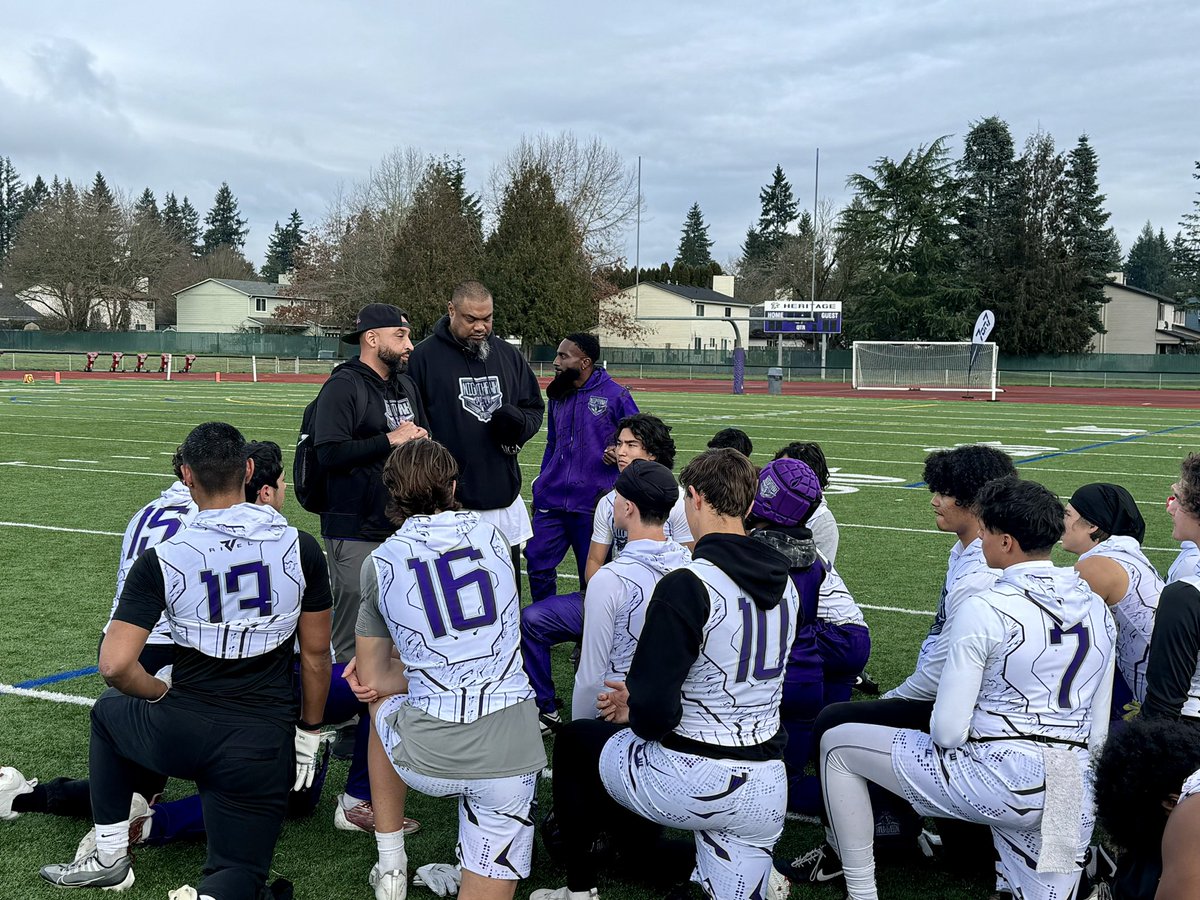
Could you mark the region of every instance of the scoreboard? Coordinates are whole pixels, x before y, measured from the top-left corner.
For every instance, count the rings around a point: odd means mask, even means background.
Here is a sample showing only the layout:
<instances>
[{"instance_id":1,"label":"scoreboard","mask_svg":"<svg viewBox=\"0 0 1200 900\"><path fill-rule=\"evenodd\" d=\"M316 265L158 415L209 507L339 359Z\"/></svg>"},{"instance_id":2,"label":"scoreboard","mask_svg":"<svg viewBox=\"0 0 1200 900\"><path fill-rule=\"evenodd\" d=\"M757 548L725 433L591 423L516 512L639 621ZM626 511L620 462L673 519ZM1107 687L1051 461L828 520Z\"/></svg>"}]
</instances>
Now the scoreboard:
<instances>
[{"instance_id":1,"label":"scoreboard","mask_svg":"<svg viewBox=\"0 0 1200 900\"><path fill-rule=\"evenodd\" d=\"M842 329L842 303L838 301L818 301L777 299L764 302L764 333L799 333L822 334L840 333Z\"/></svg>"}]
</instances>

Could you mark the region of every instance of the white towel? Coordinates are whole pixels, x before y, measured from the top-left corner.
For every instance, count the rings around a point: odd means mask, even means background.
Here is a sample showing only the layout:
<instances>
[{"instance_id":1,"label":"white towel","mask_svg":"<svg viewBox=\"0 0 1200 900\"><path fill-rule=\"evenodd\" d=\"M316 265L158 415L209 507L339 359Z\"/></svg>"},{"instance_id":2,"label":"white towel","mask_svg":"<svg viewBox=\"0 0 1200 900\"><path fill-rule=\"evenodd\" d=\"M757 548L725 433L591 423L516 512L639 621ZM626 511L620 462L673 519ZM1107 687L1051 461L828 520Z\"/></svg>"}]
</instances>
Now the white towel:
<instances>
[{"instance_id":1,"label":"white towel","mask_svg":"<svg viewBox=\"0 0 1200 900\"><path fill-rule=\"evenodd\" d=\"M1041 826L1041 851L1038 859L1037 873L1071 873L1078 870L1077 857L1081 823L1081 807L1084 790L1082 766L1083 755L1079 751L1066 747L1042 746L1045 775L1045 795Z\"/></svg>"}]
</instances>

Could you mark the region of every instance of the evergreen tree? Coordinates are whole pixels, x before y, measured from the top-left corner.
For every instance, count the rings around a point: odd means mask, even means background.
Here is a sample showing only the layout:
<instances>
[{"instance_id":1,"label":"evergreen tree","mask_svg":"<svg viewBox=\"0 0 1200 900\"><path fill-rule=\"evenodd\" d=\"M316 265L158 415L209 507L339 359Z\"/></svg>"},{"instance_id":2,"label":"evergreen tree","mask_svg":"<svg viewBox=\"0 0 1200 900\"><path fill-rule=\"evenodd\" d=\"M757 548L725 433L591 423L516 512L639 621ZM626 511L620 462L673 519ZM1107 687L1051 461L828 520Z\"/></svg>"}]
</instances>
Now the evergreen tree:
<instances>
[{"instance_id":1,"label":"evergreen tree","mask_svg":"<svg viewBox=\"0 0 1200 900\"><path fill-rule=\"evenodd\" d=\"M183 220L180 206L174 192L168 192L165 196L161 212L163 226L168 235L180 243L185 242Z\"/></svg>"},{"instance_id":2,"label":"evergreen tree","mask_svg":"<svg viewBox=\"0 0 1200 900\"><path fill-rule=\"evenodd\" d=\"M522 165L504 191L496 227L485 247L482 276L497 298L497 316L503 316L503 331L519 333L524 345L553 344L572 331L596 327L597 312L592 293L591 268L583 248L581 235L571 210L557 198L549 172L543 167L533 163Z\"/></svg>"},{"instance_id":3,"label":"evergreen tree","mask_svg":"<svg viewBox=\"0 0 1200 900\"><path fill-rule=\"evenodd\" d=\"M39 174L32 184L24 189L21 200L21 215L23 216L42 208L51 196L51 191Z\"/></svg>"},{"instance_id":4,"label":"evergreen tree","mask_svg":"<svg viewBox=\"0 0 1200 900\"><path fill-rule=\"evenodd\" d=\"M472 227L482 233L482 225L483 217L482 202L478 194L466 191L465 182L466 173L464 161L460 158L444 157L435 169L447 182L454 195L459 198L462 216Z\"/></svg>"},{"instance_id":5,"label":"evergreen tree","mask_svg":"<svg viewBox=\"0 0 1200 900\"><path fill-rule=\"evenodd\" d=\"M957 165L960 193L956 232L961 255L964 280L979 292L980 308L991 308L1008 294L1011 286L1006 282L1019 207L1015 189L1016 163L1013 139L1007 123L996 117L988 117L972 125L964 142L963 155Z\"/></svg>"},{"instance_id":6,"label":"evergreen tree","mask_svg":"<svg viewBox=\"0 0 1200 900\"><path fill-rule=\"evenodd\" d=\"M1161 228L1156 235L1148 220L1131 247L1123 269L1127 284L1156 293L1164 294L1170 289L1172 261L1172 248Z\"/></svg>"},{"instance_id":7,"label":"evergreen tree","mask_svg":"<svg viewBox=\"0 0 1200 900\"><path fill-rule=\"evenodd\" d=\"M676 261L692 267L707 266L712 260L710 249L715 242L709 238L708 227L705 223L698 203L694 203L690 209L685 220L677 253Z\"/></svg>"},{"instance_id":8,"label":"evergreen tree","mask_svg":"<svg viewBox=\"0 0 1200 900\"><path fill-rule=\"evenodd\" d=\"M182 242L191 250L193 257L202 255L200 220L198 211L190 202L189 198L185 195L179 209Z\"/></svg>"},{"instance_id":9,"label":"evergreen tree","mask_svg":"<svg viewBox=\"0 0 1200 900\"><path fill-rule=\"evenodd\" d=\"M1098 306L1106 301L1103 289L1109 273L1117 269L1120 263L1120 248L1113 231L1107 225L1110 215L1104 208L1105 195L1100 193L1098 181L1098 157L1086 134L1080 137L1075 147L1068 154L1066 171L1068 204L1066 217L1068 247L1077 271L1078 290L1082 302L1087 306Z\"/></svg>"},{"instance_id":10,"label":"evergreen tree","mask_svg":"<svg viewBox=\"0 0 1200 900\"><path fill-rule=\"evenodd\" d=\"M146 224L161 224L163 220L154 194L150 188L146 187L136 203L134 209L135 221Z\"/></svg>"},{"instance_id":11,"label":"evergreen tree","mask_svg":"<svg viewBox=\"0 0 1200 900\"><path fill-rule=\"evenodd\" d=\"M227 183L223 182L215 196L213 205L204 220L206 227L203 236L202 253L206 255L215 251L218 247L225 246L240 252L244 247L246 236L248 232L246 220L240 217L237 201Z\"/></svg>"},{"instance_id":12,"label":"evergreen tree","mask_svg":"<svg viewBox=\"0 0 1200 900\"><path fill-rule=\"evenodd\" d=\"M291 272L295 267L296 255L303 245L305 234L303 223L298 211L294 209L286 226L281 227L277 221L268 244L266 260L260 272L261 277L269 281L277 281L279 276Z\"/></svg>"},{"instance_id":13,"label":"evergreen tree","mask_svg":"<svg viewBox=\"0 0 1200 900\"><path fill-rule=\"evenodd\" d=\"M1182 231L1176 236L1174 258L1174 272L1177 296L1183 299L1200 298L1200 190L1195 195L1191 211L1183 215L1180 223ZM1196 161L1192 178L1200 180L1200 161Z\"/></svg>"},{"instance_id":14,"label":"evergreen tree","mask_svg":"<svg viewBox=\"0 0 1200 900\"><path fill-rule=\"evenodd\" d=\"M798 206L793 196L792 189L781 166L777 165L773 173L772 182L760 191L761 214L758 224L758 231L771 249L776 250L780 248L791 224L798 218Z\"/></svg>"},{"instance_id":15,"label":"evergreen tree","mask_svg":"<svg viewBox=\"0 0 1200 900\"><path fill-rule=\"evenodd\" d=\"M97 171L91 187L86 194L97 209L111 209L115 204L115 198L104 177L101 172Z\"/></svg>"},{"instance_id":16,"label":"evergreen tree","mask_svg":"<svg viewBox=\"0 0 1200 900\"><path fill-rule=\"evenodd\" d=\"M15 240L17 228L24 211L22 201L24 191L17 171L8 157L0 157L0 264L4 261Z\"/></svg>"}]
</instances>

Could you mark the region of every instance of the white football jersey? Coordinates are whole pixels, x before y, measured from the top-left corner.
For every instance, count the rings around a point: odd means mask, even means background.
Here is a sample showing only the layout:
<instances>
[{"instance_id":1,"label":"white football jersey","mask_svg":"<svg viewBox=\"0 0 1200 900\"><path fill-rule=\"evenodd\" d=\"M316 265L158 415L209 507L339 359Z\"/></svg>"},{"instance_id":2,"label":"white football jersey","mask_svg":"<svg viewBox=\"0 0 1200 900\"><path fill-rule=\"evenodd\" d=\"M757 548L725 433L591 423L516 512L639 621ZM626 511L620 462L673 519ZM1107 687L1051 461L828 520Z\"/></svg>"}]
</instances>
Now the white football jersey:
<instances>
[{"instance_id":1,"label":"white football jersey","mask_svg":"<svg viewBox=\"0 0 1200 900\"><path fill-rule=\"evenodd\" d=\"M1135 538L1123 535L1109 537L1084 553L1079 558L1081 562L1089 557L1100 556L1111 559L1122 567L1127 574L1129 582L1128 590L1120 601L1109 608L1118 626L1117 645L1117 666L1137 701L1144 702L1146 691L1146 672L1150 646L1160 594L1164 586L1162 578L1144 554Z\"/></svg>"},{"instance_id":2,"label":"white football jersey","mask_svg":"<svg viewBox=\"0 0 1200 900\"><path fill-rule=\"evenodd\" d=\"M603 566L589 582L584 607L584 622L579 665L576 671L572 710L572 718L594 718L596 714L596 696L605 689L604 681L625 681L645 620L646 609L655 587L664 575L689 563L692 557L687 549L673 541L636 540L628 543L622 557Z\"/></svg>"},{"instance_id":3,"label":"white football jersey","mask_svg":"<svg viewBox=\"0 0 1200 900\"><path fill-rule=\"evenodd\" d=\"M116 589L108 622L115 614L120 596L129 572L137 558L147 549L171 537L190 522L197 512L197 508L191 497L190 490L179 481L175 481L155 500L145 505L131 518L123 535L120 560L116 582ZM171 644L172 640L164 613L155 626L146 642L152 644ZM104 631L108 628L107 622Z\"/></svg>"},{"instance_id":4,"label":"white football jersey","mask_svg":"<svg viewBox=\"0 0 1200 900\"><path fill-rule=\"evenodd\" d=\"M852 624L865 626L865 620L860 608L851 595L843 579L833 566L832 561L826 564L826 573L818 592L818 618L829 624L836 625Z\"/></svg>"},{"instance_id":5,"label":"white football jersey","mask_svg":"<svg viewBox=\"0 0 1200 900\"><path fill-rule=\"evenodd\" d=\"M623 551L628 540L628 536L625 530L616 527L613 516L616 492L615 488L599 500L594 514L593 533L590 542L609 545L611 549L610 561L617 559ZM664 533L666 538L680 544L691 543L694 539L687 522L683 504L684 493L681 487L679 498L672 508L664 525Z\"/></svg>"},{"instance_id":6,"label":"white football jersey","mask_svg":"<svg viewBox=\"0 0 1200 900\"><path fill-rule=\"evenodd\" d=\"M977 538L965 547L957 540L950 551L946 576L934 620L918 654L917 669L921 668L937 645L937 639L964 598L978 594L992 586L1000 576L999 570L989 568L983 555L981 539Z\"/></svg>"},{"instance_id":7,"label":"white football jersey","mask_svg":"<svg viewBox=\"0 0 1200 900\"><path fill-rule=\"evenodd\" d=\"M840 539L840 534L836 520L824 496L817 509L811 516L807 524L811 532L819 553L828 561L831 567L836 563L836 557Z\"/></svg>"},{"instance_id":8,"label":"white football jersey","mask_svg":"<svg viewBox=\"0 0 1200 900\"><path fill-rule=\"evenodd\" d=\"M475 511L459 511L411 517L371 555L379 587L379 609L406 668L409 684L408 703L443 721L466 723L533 697L520 652L519 600L508 540L493 526L483 522Z\"/></svg>"},{"instance_id":9,"label":"white football jersey","mask_svg":"<svg viewBox=\"0 0 1200 900\"><path fill-rule=\"evenodd\" d=\"M1032 561L1008 567L992 590L964 601L949 630L950 653L944 671L943 688L936 701L932 725L936 734L956 704L964 712L971 700L954 696L972 683L969 672L983 670L968 731L970 740L1024 736L1038 736L1086 744L1091 736L1094 703L1099 696L1107 706L1110 695L1116 627L1105 603L1072 568L1057 568L1048 561ZM1097 711L1106 728L1109 710Z\"/></svg>"},{"instance_id":10,"label":"white football jersey","mask_svg":"<svg viewBox=\"0 0 1200 900\"><path fill-rule=\"evenodd\" d=\"M225 509L199 511L188 526L154 548L164 580L167 619L174 642L215 658L236 659L255 657L268 653L292 638L299 620L305 585L300 556L298 532L273 507L244 503Z\"/></svg>"},{"instance_id":11,"label":"white football jersey","mask_svg":"<svg viewBox=\"0 0 1200 900\"><path fill-rule=\"evenodd\" d=\"M780 605L771 610L761 610L729 576L710 561L699 559L684 567L700 578L710 598L710 610L700 651L682 685L682 717L674 732L693 740L721 746L750 746L770 740L779 730L783 674L798 624L800 601L794 585L789 577Z\"/></svg>"},{"instance_id":12,"label":"white football jersey","mask_svg":"<svg viewBox=\"0 0 1200 900\"><path fill-rule=\"evenodd\" d=\"M1183 541L1179 553L1169 569L1166 583L1170 584L1185 577L1200 577L1200 549L1193 541Z\"/></svg>"},{"instance_id":13,"label":"white football jersey","mask_svg":"<svg viewBox=\"0 0 1200 900\"><path fill-rule=\"evenodd\" d=\"M1189 797L1200 794L1200 770L1196 770L1186 779L1181 787L1178 802L1181 802Z\"/></svg>"}]
</instances>

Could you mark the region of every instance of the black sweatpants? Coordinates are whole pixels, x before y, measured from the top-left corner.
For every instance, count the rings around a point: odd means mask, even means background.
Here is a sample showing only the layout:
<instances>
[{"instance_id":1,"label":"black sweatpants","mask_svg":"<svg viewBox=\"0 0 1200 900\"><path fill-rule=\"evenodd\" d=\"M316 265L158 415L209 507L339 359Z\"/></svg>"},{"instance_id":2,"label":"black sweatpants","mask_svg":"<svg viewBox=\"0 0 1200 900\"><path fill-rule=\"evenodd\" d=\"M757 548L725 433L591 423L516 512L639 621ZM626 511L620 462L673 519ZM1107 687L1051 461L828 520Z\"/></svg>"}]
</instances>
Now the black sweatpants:
<instances>
[{"instance_id":1,"label":"black sweatpants","mask_svg":"<svg viewBox=\"0 0 1200 900\"><path fill-rule=\"evenodd\" d=\"M818 715L813 728L814 756L819 760L820 743L824 733L839 725L852 722L929 732L933 702L891 698L875 700L839 703L825 707ZM991 830L988 826L951 819L938 819L938 831L943 843L943 856L954 869L977 874L982 870L990 870L996 857ZM869 789L876 820L876 848L884 853L893 852L903 855L911 852L914 840L920 831L921 818L905 800L871 783ZM897 846L888 846L887 839L893 834L900 838ZM823 823L828 826L827 814L823 804L820 813ZM820 778L820 764L816 770Z\"/></svg>"},{"instance_id":2,"label":"black sweatpants","mask_svg":"<svg viewBox=\"0 0 1200 900\"><path fill-rule=\"evenodd\" d=\"M214 708L198 710L192 703L185 706L171 693L155 704L110 690L104 693L93 707L90 752L91 796L94 820L101 825L125 820L135 785L149 772L196 781L208 834L208 855L197 892L228 900L258 900L264 886L285 813L293 772L293 730L290 726Z\"/></svg>"},{"instance_id":3,"label":"black sweatpants","mask_svg":"<svg viewBox=\"0 0 1200 900\"><path fill-rule=\"evenodd\" d=\"M640 817L613 800L605 790L599 774L599 761L604 745L621 727L599 720L574 720L556 731L553 758L553 802L567 861L567 886L573 891L585 891L597 886L597 862L591 851L598 836L606 832L621 861L619 876L623 879L651 885L660 893L689 878L695 866L695 840L667 840L660 826Z\"/></svg>"}]
</instances>

